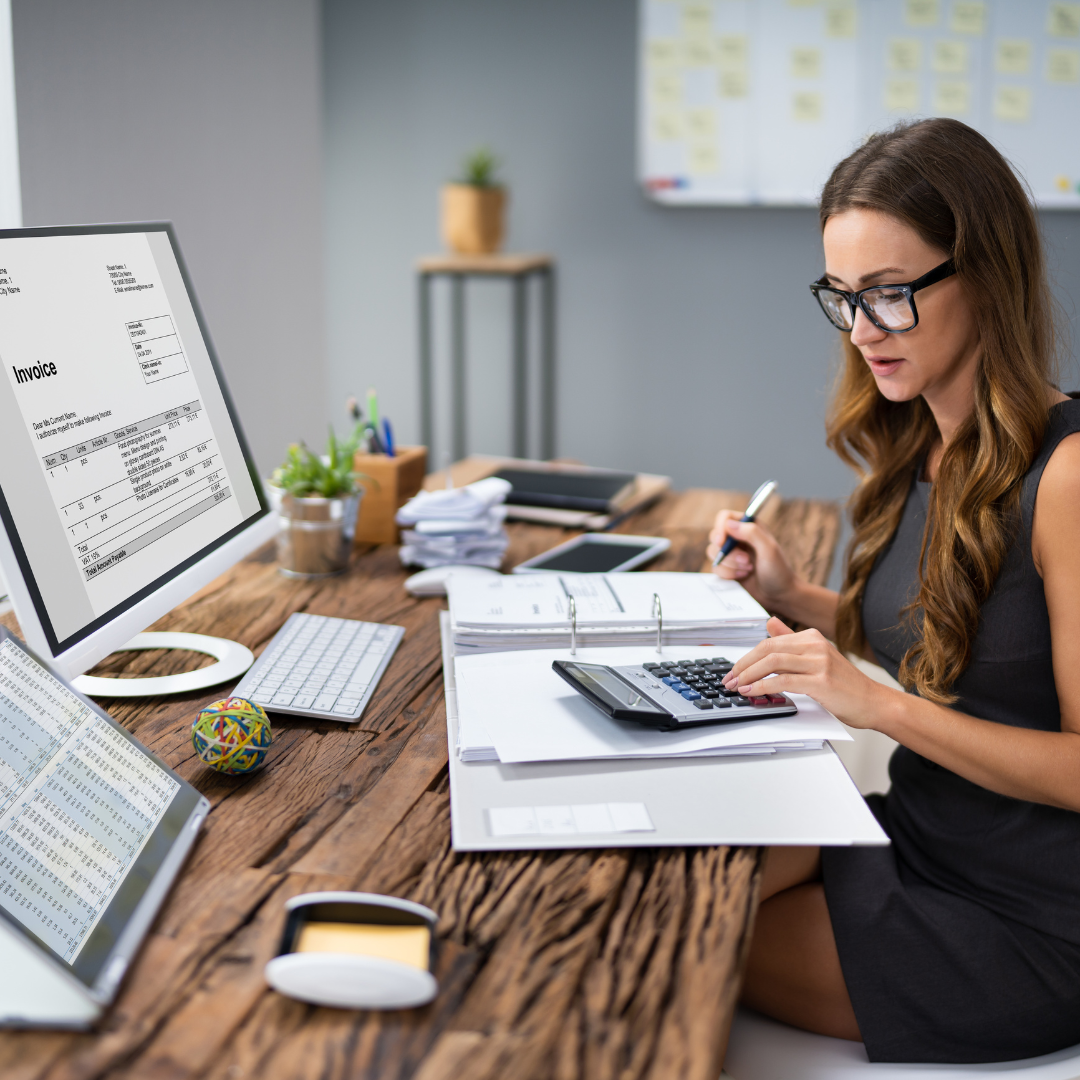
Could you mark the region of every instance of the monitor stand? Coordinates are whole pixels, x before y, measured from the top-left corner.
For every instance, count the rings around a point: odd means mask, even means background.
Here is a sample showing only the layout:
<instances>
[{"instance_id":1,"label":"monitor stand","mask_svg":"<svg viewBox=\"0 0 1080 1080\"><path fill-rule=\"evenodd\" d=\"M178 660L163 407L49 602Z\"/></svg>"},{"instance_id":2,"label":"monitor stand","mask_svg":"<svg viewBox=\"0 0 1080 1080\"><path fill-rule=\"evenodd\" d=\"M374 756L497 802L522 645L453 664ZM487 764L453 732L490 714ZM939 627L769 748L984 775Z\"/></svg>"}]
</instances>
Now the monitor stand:
<instances>
[{"instance_id":1,"label":"monitor stand","mask_svg":"<svg viewBox=\"0 0 1080 1080\"><path fill-rule=\"evenodd\" d=\"M119 678L83 675L71 680L76 690L89 696L108 698L132 698L175 694L204 689L237 679L247 671L255 660L254 655L248 648L231 640L198 634L174 632L148 632L139 634L115 651L132 651L154 649L182 649L214 656L218 662L195 670L164 676Z\"/></svg>"}]
</instances>

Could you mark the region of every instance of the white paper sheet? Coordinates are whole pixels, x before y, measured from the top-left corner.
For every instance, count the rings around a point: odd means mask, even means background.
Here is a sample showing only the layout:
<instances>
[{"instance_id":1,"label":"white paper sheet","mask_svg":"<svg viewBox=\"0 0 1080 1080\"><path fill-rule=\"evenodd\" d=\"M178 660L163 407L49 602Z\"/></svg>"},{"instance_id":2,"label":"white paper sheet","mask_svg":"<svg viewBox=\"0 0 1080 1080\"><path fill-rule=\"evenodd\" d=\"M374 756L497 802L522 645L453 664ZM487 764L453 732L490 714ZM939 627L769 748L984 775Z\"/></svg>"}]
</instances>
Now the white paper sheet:
<instances>
[{"instance_id":1,"label":"white paper sheet","mask_svg":"<svg viewBox=\"0 0 1080 1080\"><path fill-rule=\"evenodd\" d=\"M792 717L729 723L667 733L627 722L613 721L571 688L550 668L554 659L572 659L568 649L458 656L455 660L458 710L472 730L484 732L496 749L500 762L511 763L667 756L674 754L707 754L751 747L765 750L852 739L842 724L813 700L801 695L791 695L800 712ZM588 650L588 662L622 666L657 658L654 650L638 647ZM701 658L715 655L716 649L681 649L663 652L664 659ZM724 655L733 660L745 654L747 649L725 648Z\"/></svg>"}]
</instances>

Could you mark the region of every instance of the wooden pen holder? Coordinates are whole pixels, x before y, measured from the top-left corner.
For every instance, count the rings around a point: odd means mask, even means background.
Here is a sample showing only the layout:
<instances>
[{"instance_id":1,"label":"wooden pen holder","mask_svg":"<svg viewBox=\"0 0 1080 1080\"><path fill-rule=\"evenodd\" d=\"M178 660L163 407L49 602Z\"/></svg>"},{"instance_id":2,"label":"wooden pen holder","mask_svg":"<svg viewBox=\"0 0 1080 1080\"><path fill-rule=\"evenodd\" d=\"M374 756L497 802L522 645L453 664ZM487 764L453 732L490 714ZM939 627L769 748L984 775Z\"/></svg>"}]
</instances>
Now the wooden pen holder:
<instances>
[{"instance_id":1,"label":"wooden pen holder","mask_svg":"<svg viewBox=\"0 0 1080 1080\"><path fill-rule=\"evenodd\" d=\"M361 475L356 482L365 490L360 506L355 536L356 543L398 543L399 529L395 521L396 511L421 489L426 474L427 450L424 446L398 447L394 458L381 454L355 453L354 468Z\"/></svg>"}]
</instances>

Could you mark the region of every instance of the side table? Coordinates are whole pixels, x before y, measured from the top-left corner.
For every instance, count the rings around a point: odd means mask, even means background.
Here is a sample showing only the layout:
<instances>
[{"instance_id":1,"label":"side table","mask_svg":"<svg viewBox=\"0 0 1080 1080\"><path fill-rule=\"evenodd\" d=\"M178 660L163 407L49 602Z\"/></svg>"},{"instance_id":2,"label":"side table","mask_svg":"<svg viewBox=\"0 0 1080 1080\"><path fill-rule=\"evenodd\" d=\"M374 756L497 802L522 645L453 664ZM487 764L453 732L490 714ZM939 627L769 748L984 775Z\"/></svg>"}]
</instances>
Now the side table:
<instances>
[{"instance_id":1,"label":"side table","mask_svg":"<svg viewBox=\"0 0 1080 1080\"><path fill-rule=\"evenodd\" d=\"M452 255L427 256L418 261L421 440L429 448L433 446L434 417L432 348L433 344L432 317L434 280L446 276L450 285L450 348L452 411L451 454L456 461L466 456L466 280L473 277L504 278L511 284L512 314L511 352L512 366L512 452L515 457L528 457L528 370L529 278L537 278L540 289L539 355L540 374L540 458L549 459L555 456L555 370L554 339L555 333L554 258L541 254L497 254L472 256Z\"/></svg>"}]
</instances>

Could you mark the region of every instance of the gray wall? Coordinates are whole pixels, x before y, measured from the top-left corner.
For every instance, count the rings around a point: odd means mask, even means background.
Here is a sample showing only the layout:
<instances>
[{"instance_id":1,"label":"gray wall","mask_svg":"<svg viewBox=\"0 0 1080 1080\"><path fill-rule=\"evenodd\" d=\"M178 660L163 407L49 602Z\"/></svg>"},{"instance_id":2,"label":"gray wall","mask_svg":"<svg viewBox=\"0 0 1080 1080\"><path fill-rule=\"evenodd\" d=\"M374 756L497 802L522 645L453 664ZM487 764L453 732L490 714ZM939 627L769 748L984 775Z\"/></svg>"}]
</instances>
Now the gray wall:
<instances>
[{"instance_id":1,"label":"gray wall","mask_svg":"<svg viewBox=\"0 0 1080 1080\"><path fill-rule=\"evenodd\" d=\"M437 191L468 150L485 143L501 154L512 196L509 249L550 251L559 258L559 452L596 464L669 473L679 485L751 487L770 475L789 493L838 497L850 490L851 476L823 446L823 414L836 341L805 287L822 272L815 212L775 209L663 209L644 199L635 183L635 2L627 0L324 0L329 388L331 415L342 418L344 396L375 384L403 439L418 437L414 259L438 248ZM508 453L507 305L493 284L475 288L471 375L472 451ZM1080 296L1080 214L1057 213L1045 219L1061 283L1071 296Z\"/></svg>"},{"instance_id":2,"label":"gray wall","mask_svg":"<svg viewBox=\"0 0 1080 1080\"><path fill-rule=\"evenodd\" d=\"M24 217L25 225L171 218L259 467L266 472L281 459L287 441L325 438L325 405L322 267L321 46L319 0L13 0L13 27Z\"/></svg>"}]
</instances>

